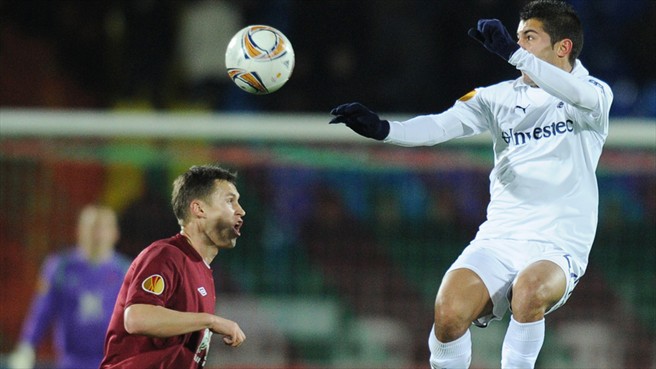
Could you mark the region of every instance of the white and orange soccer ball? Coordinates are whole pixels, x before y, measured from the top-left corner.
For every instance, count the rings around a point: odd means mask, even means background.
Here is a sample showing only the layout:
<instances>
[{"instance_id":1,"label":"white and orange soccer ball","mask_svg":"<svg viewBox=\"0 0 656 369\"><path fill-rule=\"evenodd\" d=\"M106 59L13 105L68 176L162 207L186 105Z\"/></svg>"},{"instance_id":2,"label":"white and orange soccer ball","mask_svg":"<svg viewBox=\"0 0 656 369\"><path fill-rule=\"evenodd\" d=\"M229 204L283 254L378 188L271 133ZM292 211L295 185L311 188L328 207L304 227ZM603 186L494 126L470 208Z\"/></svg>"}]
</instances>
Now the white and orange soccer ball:
<instances>
[{"instance_id":1,"label":"white and orange soccer ball","mask_svg":"<svg viewBox=\"0 0 656 369\"><path fill-rule=\"evenodd\" d=\"M295 63L295 55L291 43L283 33L272 27L264 25L252 25L244 28L235 34L229 43L226 51L225 60L228 75L235 84L243 90L250 93L260 95L274 92L281 88L289 79L293 71Z\"/></svg>"}]
</instances>

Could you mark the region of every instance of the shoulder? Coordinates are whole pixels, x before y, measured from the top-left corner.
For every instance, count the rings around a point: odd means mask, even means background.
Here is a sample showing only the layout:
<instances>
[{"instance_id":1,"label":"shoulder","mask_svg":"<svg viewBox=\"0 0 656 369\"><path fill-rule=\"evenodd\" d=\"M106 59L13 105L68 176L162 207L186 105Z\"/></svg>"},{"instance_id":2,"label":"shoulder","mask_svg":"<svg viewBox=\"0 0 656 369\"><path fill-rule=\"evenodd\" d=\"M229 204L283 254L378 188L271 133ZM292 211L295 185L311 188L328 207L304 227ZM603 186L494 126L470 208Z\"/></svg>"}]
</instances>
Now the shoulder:
<instances>
[{"instance_id":1,"label":"shoulder","mask_svg":"<svg viewBox=\"0 0 656 369\"><path fill-rule=\"evenodd\" d=\"M159 262L164 262L167 260L174 260L172 261L184 260L186 257L185 253L178 247L175 237L156 241L147 247L139 254L135 260L135 263L140 263L149 262L156 260Z\"/></svg>"},{"instance_id":2,"label":"shoulder","mask_svg":"<svg viewBox=\"0 0 656 369\"><path fill-rule=\"evenodd\" d=\"M70 247L60 251L54 252L48 255L46 259L47 262L60 262L73 259L77 255L77 251L74 247Z\"/></svg>"},{"instance_id":3,"label":"shoulder","mask_svg":"<svg viewBox=\"0 0 656 369\"><path fill-rule=\"evenodd\" d=\"M573 69L571 73L579 79L590 84L594 86L604 95L612 99L613 94L611 89L609 85L605 82L600 79L590 75L589 71L585 67L580 60L576 60Z\"/></svg>"},{"instance_id":4,"label":"shoulder","mask_svg":"<svg viewBox=\"0 0 656 369\"><path fill-rule=\"evenodd\" d=\"M482 88L488 91L503 91L508 90L512 91L516 89L521 87L522 83L520 79L517 79L513 80L507 80L496 83Z\"/></svg>"},{"instance_id":5,"label":"shoulder","mask_svg":"<svg viewBox=\"0 0 656 369\"><path fill-rule=\"evenodd\" d=\"M118 263L122 263L128 261L129 263L130 259L127 255L126 255L120 252L115 252L114 255L114 260Z\"/></svg>"},{"instance_id":6,"label":"shoulder","mask_svg":"<svg viewBox=\"0 0 656 369\"><path fill-rule=\"evenodd\" d=\"M45 281L49 281L57 286L61 285L70 273L74 264L77 259L77 253L75 249L69 249L48 255L43 264L41 276Z\"/></svg>"},{"instance_id":7,"label":"shoulder","mask_svg":"<svg viewBox=\"0 0 656 369\"><path fill-rule=\"evenodd\" d=\"M456 106L460 105L467 106L490 106L500 101L504 100L510 96L515 94L516 90L522 86L517 86L517 80L509 80L507 81L503 81L495 84L482 87L477 87L461 97L456 102Z\"/></svg>"},{"instance_id":8,"label":"shoulder","mask_svg":"<svg viewBox=\"0 0 656 369\"><path fill-rule=\"evenodd\" d=\"M508 80L504 81L490 85L476 88L469 93L473 93L480 98L482 98L490 100L494 100L514 93L516 89L521 88L518 84L518 80Z\"/></svg>"},{"instance_id":9,"label":"shoulder","mask_svg":"<svg viewBox=\"0 0 656 369\"><path fill-rule=\"evenodd\" d=\"M122 270L127 270L129 267L132 261L129 257L121 253L115 253L112 260L112 264L113 264L115 268L118 268Z\"/></svg>"},{"instance_id":10,"label":"shoulder","mask_svg":"<svg viewBox=\"0 0 656 369\"><path fill-rule=\"evenodd\" d=\"M56 252L48 255L43 263L43 269L47 271L49 270L53 271L64 267L74 261L76 256L76 251L71 249L67 249L67 250Z\"/></svg>"},{"instance_id":11,"label":"shoulder","mask_svg":"<svg viewBox=\"0 0 656 369\"><path fill-rule=\"evenodd\" d=\"M609 85L605 82L599 79L589 75L580 78L589 83L595 87L600 91L602 95L612 98L613 97L613 93Z\"/></svg>"}]
</instances>

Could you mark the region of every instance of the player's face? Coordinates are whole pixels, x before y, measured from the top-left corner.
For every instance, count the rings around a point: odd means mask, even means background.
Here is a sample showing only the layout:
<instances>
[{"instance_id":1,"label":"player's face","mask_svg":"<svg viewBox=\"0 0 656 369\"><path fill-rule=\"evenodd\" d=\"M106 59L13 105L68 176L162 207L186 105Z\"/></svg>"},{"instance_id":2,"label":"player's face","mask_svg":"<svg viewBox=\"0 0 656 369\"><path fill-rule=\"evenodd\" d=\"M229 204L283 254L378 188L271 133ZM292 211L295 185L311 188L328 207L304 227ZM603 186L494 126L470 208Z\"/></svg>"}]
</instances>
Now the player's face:
<instances>
[{"instance_id":1,"label":"player's face","mask_svg":"<svg viewBox=\"0 0 656 369\"><path fill-rule=\"evenodd\" d=\"M205 204L204 209L206 217L205 220L205 231L207 236L213 244L221 248L231 248L235 246L237 238L241 235L240 230L243 223L242 219L245 215L245 211L238 202L240 196L234 184L227 181L217 180L215 185L215 189L208 203Z\"/></svg>"},{"instance_id":2,"label":"player's face","mask_svg":"<svg viewBox=\"0 0 656 369\"><path fill-rule=\"evenodd\" d=\"M101 260L112 252L119 237L119 233L116 216L112 210L98 207L87 207L82 212L79 219L78 228L78 242L85 255L92 261Z\"/></svg>"},{"instance_id":3,"label":"player's face","mask_svg":"<svg viewBox=\"0 0 656 369\"><path fill-rule=\"evenodd\" d=\"M544 31L542 21L535 19L529 19L524 21L520 21L517 32L518 40L518 44L523 48L540 59L557 66L561 67L561 61L555 50L556 45L552 45L550 36ZM534 82L522 71L522 75L525 82L530 85L534 85Z\"/></svg>"}]
</instances>

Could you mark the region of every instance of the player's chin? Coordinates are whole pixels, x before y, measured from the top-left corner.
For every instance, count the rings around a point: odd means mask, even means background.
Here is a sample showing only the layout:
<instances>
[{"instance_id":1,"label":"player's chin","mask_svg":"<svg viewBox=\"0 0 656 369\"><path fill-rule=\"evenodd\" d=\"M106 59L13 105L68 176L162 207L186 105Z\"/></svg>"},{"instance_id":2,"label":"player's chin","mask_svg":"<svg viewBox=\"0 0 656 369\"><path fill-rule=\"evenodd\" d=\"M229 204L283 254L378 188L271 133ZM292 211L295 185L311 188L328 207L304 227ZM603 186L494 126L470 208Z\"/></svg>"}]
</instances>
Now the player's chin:
<instances>
[{"instance_id":1,"label":"player's chin","mask_svg":"<svg viewBox=\"0 0 656 369\"><path fill-rule=\"evenodd\" d=\"M228 248L233 248L236 246L237 242L237 239L241 236L238 234L234 233L229 237L228 241L229 245Z\"/></svg>"},{"instance_id":2,"label":"player's chin","mask_svg":"<svg viewBox=\"0 0 656 369\"><path fill-rule=\"evenodd\" d=\"M237 241L237 237L231 237L223 240L223 242L217 244L218 247L224 249L230 249L236 247Z\"/></svg>"},{"instance_id":3,"label":"player's chin","mask_svg":"<svg viewBox=\"0 0 656 369\"><path fill-rule=\"evenodd\" d=\"M221 235L215 244L218 248L225 249L235 248L239 235L234 232L231 230L225 230Z\"/></svg>"}]
</instances>

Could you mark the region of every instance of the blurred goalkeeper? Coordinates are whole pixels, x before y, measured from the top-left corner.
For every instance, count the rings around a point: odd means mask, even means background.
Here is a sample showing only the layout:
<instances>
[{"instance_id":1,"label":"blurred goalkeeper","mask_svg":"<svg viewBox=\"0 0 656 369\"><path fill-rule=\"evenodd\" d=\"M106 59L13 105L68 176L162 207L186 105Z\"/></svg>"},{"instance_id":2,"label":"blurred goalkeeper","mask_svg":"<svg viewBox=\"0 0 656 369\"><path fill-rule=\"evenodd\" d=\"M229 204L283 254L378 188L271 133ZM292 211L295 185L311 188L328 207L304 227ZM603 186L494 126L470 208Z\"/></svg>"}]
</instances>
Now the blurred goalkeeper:
<instances>
[{"instance_id":1,"label":"blurred goalkeeper","mask_svg":"<svg viewBox=\"0 0 656 369\"><path fill-rule=\"evenodd\" d=\"M607 84L591 76L577 58L583 45L583 33L580 21L572 6L557 0L537 0L529 3L521 10L516 42L499 20L483 19L468 32L471 37L521 71L521 78L473 90L462 97L448 110L439 114L420 116L401 122L381 120L377 115L359 103L342 104L330 112L335 116L331 123L344 123L360 135L402 146L434 145L451 139L491 132L496 163L490 174L490 202L487 209L487 219L480 227L474 239L446 272L435 301L434 325L429 337L431 368L467 368L471 361L470 323L483 328L492 320L501 320L509 308L512 314L502 347L501 368L533 368L544 340L545 332L544 317L564 304L585 271L597 224L598 212L598 190L595 171L608 131L610 106L614 95Z\"/></svg>"},{"instance_id":2,"label":"blurred goalkeeper","mask_svg":"<svg viewBox=\"0 0 656 369\"><path fill-rule=\"evenodd\" d=\"M119 238L119 232L115 211L107 207L96 205L87 205L80 211L77 228L77 245L74 249L49 256L45 262L41 274L38 289L28 315L24 323L19 344L15 351L9 356L8 365L10 369L31 369L35 363L35 349L52 326L54 329L54 339L56 355L56 368L64 369L98 368L103 356L103 340L124 275L130 263L129 259L115 252L115 245Z\"/></svg>"}]
</instances>

